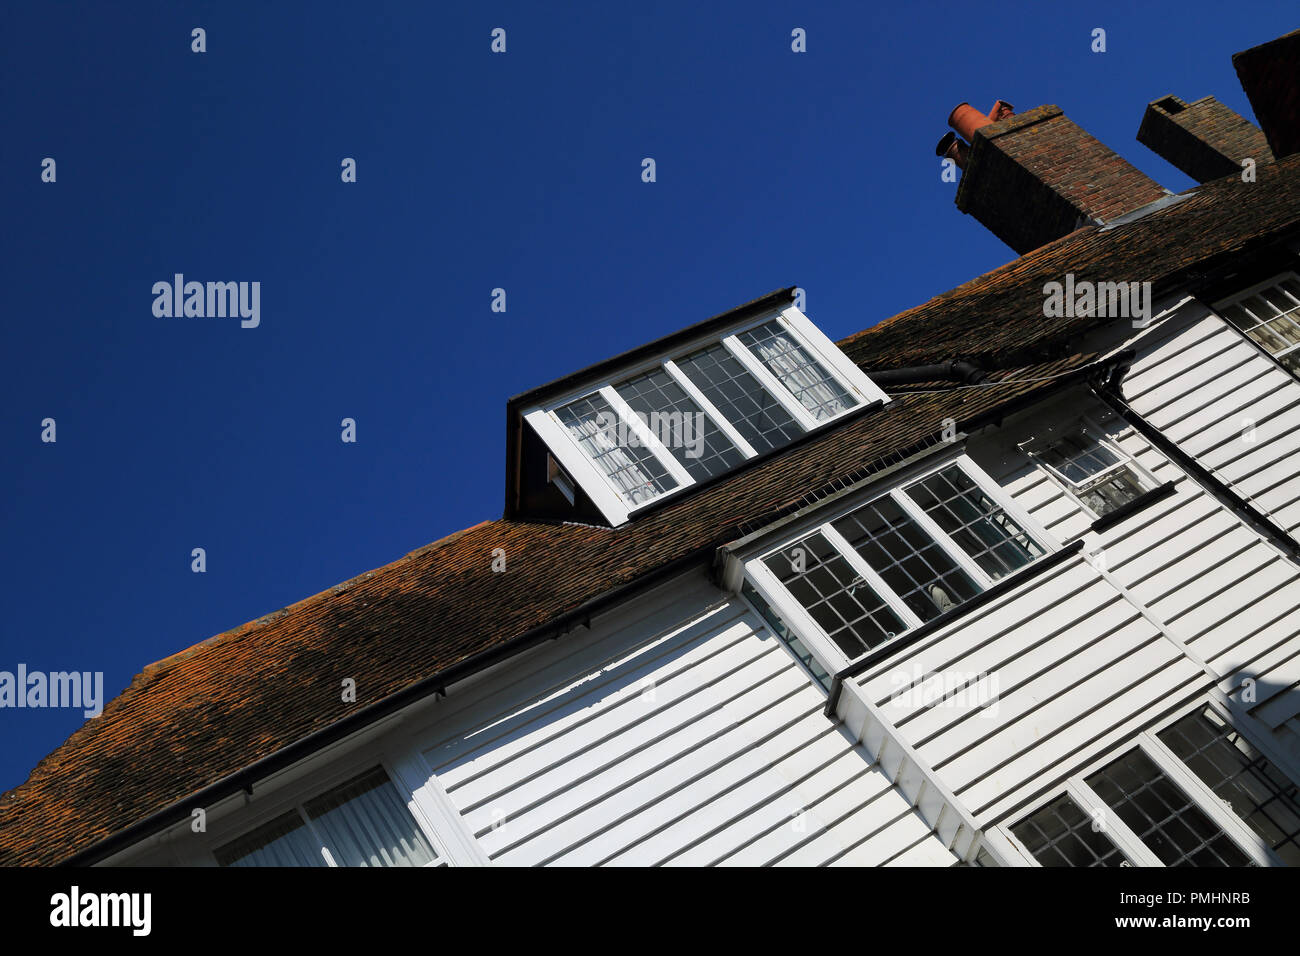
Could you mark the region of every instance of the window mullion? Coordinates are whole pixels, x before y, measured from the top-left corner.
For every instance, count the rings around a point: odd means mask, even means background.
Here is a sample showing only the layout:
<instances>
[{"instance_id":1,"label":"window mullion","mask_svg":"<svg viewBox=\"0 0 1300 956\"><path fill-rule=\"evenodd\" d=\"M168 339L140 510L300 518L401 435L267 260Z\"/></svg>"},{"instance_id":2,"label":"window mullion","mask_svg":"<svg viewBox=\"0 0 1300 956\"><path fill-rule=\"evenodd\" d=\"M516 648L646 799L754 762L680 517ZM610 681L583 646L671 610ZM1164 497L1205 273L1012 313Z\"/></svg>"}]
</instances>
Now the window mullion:
<instances>
[{"instance_id":1,"label":"window mullion","mask_svg":"<svg viewBox=\"0 0 1300 956\"><path fill-rule=\"evenodd\" d=\"M819 424L787 388L768 369L764 363L760 360L733 335L728 335L721 340L723 345L750 373L765 389L801 426L805 432L815 430Z\"/></svg>"},{"instance_id":2,"label":"window mullion","mask_svg":"<svg viewBox=\"0 0 1300 956\"><path fill-rule=\"evenodd\" d=\"M1085 417L1080 420L1080 431L1085 437L1111 453L1117 460L1116 465L1110 467L1114 469L1128 470L1142 488L1149 489L1155 486L1156 482L1137 462L1134 456L1129 454L1117 441L1113 441L1106 437L1104 430L1093 424L1090 418Z\"/></svg>"},{"instance_id":3,"label":"window mullion","mask_svg":"<svg viewBox=\"0 0 1300 956\"><path fill-rule=\"evenodd\" d=\"M909 630L918 626L923 622L901 599L869 564L833 526L828 523L819 529L828 542L839 552L855 571L889 606L900 619L905 622Z\"/></svg>"},{"instance_id":4,"label":"window mullion","mask_svg":"<svg viewBox=\"0 0 1300 956\"><path fill-rule=\"evenodd\" d=\"M1244 297L1243 300L1234 304L1245 314L1252 320L1253 324L1249 326L1249 331L1253 331L1265 325L1267 321L1266 318L1256 314L1246 303L1246 299Z\"/></svg>"},{"instance_id":5,"label":"window mullion","mask_svg":"<svg viewBox=\"0 0 1300 956\"><path fill-rule=\"evenodd\" d=\"M303 805L295 805L294 809L299 815L318 846L318 850L329 867L339 867L330 849L329 844L315 826L310 816Z\"/></svg>"},{"instance_id":6,"label":"window mullion","mask_svg":"<svg viewBox=\"0 0 1300 956\"><path fill-rule=\"evenodd\" d=\"M1004 513L1012 518L1026 537L1043 549L1045 553L1051 553L1060 549L1060 542L1036 521L1009 493L1005 493L998 483L967 455L962 455L954 461L967 475Z\"/></svg>"},{"instance_id":7,"label":"window mullion","mask_svg":"<svg viewBox=\"0 0 1300 956\"><path fill-rule=\"evenodd\" d=\"M660 441L636 413L617 393L613 386L604 386L598 391L643 446L652 452L663 466L682 488L695 483L694 479L667 448Z\"/></svg>"},{"instance_id":8,"label":"window mullion","mask_svg":"<svg viewBox=\"0 0 1300 956\"><path fill-rule=\"evenodd\" d=\"M848 390L858 403L854 408L878 400L889 402L888 396L850 359L805 316L793 305L779 313L778 319L797 342L819 361L832 377ZM847 414L850 409L840 414Z\"/></svg>"},{"instance_id":9,"label":"window mullion","mask_svg":"<svg viewBox=\"0 0 1300 956\"><path fill-rule=\"evenodd\" d=\"M811 616L766 566L761 559L753 559L745 563L745 573L757 591L783 621L790 626L829 673L834 674L846 667L849 661L845 654L825 633Z\"/></svg>"},{"instance_id":10,"label":"window mullion","mask_svg":"<svg viewBox=\"0 0 1300 956\"><path fill-rule=\"evenodd\" d=\"M1163 863L1120 818L1080 777L1067 782L1066 791L1079 807L1095 821L1099 818L1103 821L1102 832L1134 866L1151 867L1164 867Z\"/></svg>"},{"instance_id":11,"label":"window mullion","mask_svg":"<svg viewBox=\"0 0 1300 956\"><path fill-rule=\"evenodd\" d=\"M955 562L985 591L993 582L989 575L930 518L919 505L914 502L904 489L896 489L889 492L892 498L935 542Z\"/></svg>"},{"instance_id":12,"label":"window mullion","mask_svg":"<svg viewBox=\"0 0 1300 956\"><path fill-rule=\"evenodd\" d=\"M754 458L758 453L741 435L694 383L684 374L672 360L667 360L662 367L669 375L694 401L698 406L747 458Z\"/></svg>"},{"instance_id":13,"label":"window mullion","mask_svg":"<svg viewBox=\"0 0 1300 956\"><path fill-rule=\"evenodd\" d=\"M1283 371L1293 376L1300 375L1289 363L1284 364L1283 359L1300 349L1300 314L1295 306L1287 306L1285 302L1296 302L1296 296L1282 284L1300 279L1295 271L1289 270L1238 292L1233 296L1211 305L1213 312L1261 353L1271 356ZM1279 294L1284 301L1281 307L1264 297L1265 291ZM1282 347L1274 349L1277 341L1283 342ZM1232 310L1238 310L1236 315L1227 314Z\"/></svg>"},{"instance_id":14,"label":"window mullion","mask_svg":"<svg viewBox=\"0 0 1300 956\"><path fill-rule=\"evenodd\" d=\"M1163 773L1246 853L1262 866L1277 866L1282 864L1272 856L1270 850L1256 834L1234 812L1224 805L1223 801L1186 767L1184 763L1156 737L1152 733L1142 732L1137 742Z\"/></svg>"},{"instance_id":15,"label":"window mullion","mask_svg":"<svg viewBox=\"0 0 1300 956\"><path fill-rule=\"evenodd\" d=\"M1079 490L1089 490L1108 481L1116 475L1127 470L1127 462L1121 460L1099 471L1095 472L1080 482L1074 483Z\"/></svg>"},{"instance_id":16,"label":"window mullion","mask_svg":"<svg viewBox=\"0 0 1300 956\"><path fill-rule=\"evenodd\" d=\"M1025 452L1028 458L1060 492L1075 503L1081 510L1094 517L1099 517L1094 511L1083 503L1078 487L1045 460L1039 452Z\"/></svg>"},{"instance_id":17,"label":"window mullion","mask_svg":"<svg viewBox=\"0 0 1300 956\"><path fill-rule=\"evenodd\" d=\"M1278 319L1281 323L1286 323L1292 330L1290 337L1295 338L1297 334L1300 334L1300 308L1293 307L1285 311L1280 312ZM1285 295L1286 291L1279 286L1274 287Z\"/></svg>"}]
</instances>

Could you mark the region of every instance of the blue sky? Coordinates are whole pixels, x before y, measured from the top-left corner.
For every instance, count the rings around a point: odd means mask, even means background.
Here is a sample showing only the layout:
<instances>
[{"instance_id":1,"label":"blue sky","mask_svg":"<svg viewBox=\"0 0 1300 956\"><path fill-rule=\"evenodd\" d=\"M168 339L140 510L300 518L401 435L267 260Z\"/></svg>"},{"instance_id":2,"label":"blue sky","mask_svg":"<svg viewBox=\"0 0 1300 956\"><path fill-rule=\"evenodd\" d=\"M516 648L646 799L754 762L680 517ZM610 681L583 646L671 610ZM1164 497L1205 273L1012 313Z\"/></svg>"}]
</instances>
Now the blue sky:
<instances>
[{"instance_id":1,"label":"blue sky","mask_svg":"<svg viewBox=\"0 0 1300 956\"><path fill-rule=\"evenodd\" d=\"M1211 94L1252 119L1229 55L1295 28L1292 5L1240 3L940 4L681 3L625 4L58 3L10 5L0 15L0 197L4 303L0 385L1 669L102 671L109 698L149 663L385 563L450 532L502 514L506 398L787 284L806 288L808 315L837 340L1014 258L1009 249L956 209L933 152L951 108L965 99L984 111L999 97L1021 110L1049 102L1175 192L1194 184L1134 140L1146 102L1171 93L1188 100ZM152 285L180 271L190 280L261 282L261 321L154 317ZM16 785L83 720L79 710L0 710L0 790ZM342 158L356 158L357 183L340 182ZM1107 52L1090 52L1092 28L1107 30ZM356 419L357 443L339 440L343 417ZM41 421L56 419L57 443L41 443ZM205 28L207 52L191 53L192 28ZM807 30L807 53L791 52L793 28ZM494 27L506 29L506 53L489 51ZM206 549L207 572L191 573L194 547ZM656 159L657 182L640 181L644 157ZM43 158L56 160L56 182L41 182ZM496 287L506 289L507 312L490 311Z\"/></svg>"}]
</instances>

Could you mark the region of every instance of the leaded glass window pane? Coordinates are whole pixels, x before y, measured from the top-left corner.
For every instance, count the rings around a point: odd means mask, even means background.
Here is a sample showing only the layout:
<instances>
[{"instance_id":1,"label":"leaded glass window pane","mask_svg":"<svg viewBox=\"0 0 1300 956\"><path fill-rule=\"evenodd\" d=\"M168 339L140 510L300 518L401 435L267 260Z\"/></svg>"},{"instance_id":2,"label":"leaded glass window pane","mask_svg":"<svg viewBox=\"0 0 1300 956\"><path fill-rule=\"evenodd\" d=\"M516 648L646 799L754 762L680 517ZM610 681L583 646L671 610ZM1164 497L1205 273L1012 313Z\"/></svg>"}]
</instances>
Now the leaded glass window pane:
<instances>
[{"instance_id":1,"label":"leaded glass window pane","mask_svg":"<svg viewBox=\"0 0 1300 956\"><path fill-rule=\"evenodd\" d=\"M907 627L880 596L822 534L815 533L764 559L764 563L850 660L903 632Z\"/></svg>"},{"instance_id":2,"label":"leaded glass window pane","mask_svg":"<svg viewBox=\"0 0 1300 956\"><path fill-rule=\"evenodd\" d=\"M1136 748L1087 778L1086 782L1100 798L1166 866L1246 866L1253 862L1193 800L1174 784L1140 748Z\"/></svg>"},{"instance_id":3,"label":"leaded glass window pane","mask_svg":"<svg viewBox=\"0 0 1300 956\"><path fill-rule=\"evenodd\" d=\"M742 587L742 593L749 598L771 628L791 649L799 660L809 669L817 683L825 689L830 689L831 676L806 646L751 584L746 580Z\"/></svg>"},{"instance_id":4,"label":"leaded glass window pane","mask_svg":"<svg viewBox=\"0 0 1300 956\"><path fill-rule=\"evenodd\" d=\"M1120 867L1128 861L1090 815L1086 813L1067 795L1063 794L1011 828L1013 834L1019 839L1043 867Z\"/></svg>"},{"instance_id":5,"label":"leaded glass window pane","mask_svg":"<svg viewBox=\"0 0 1300 956\"><path fill-rule=\"evenodd\" d=\"M1293 372L1300 374L1300 312L1300 281L1288 276L1271 287L1262 290L1220 310L1221 314Z\"/></svg>"},{"instance_id":6,"label":"leaded glass window pane","mask_svg":"<svg viewBox=\"0 0 1300 956\"><path fill-rule=\"evenodd\" d=\"M958 466L954 464L931 476L908 487L906 492L944 532L949 535L994 581L1027 564L1045 552L1013 519Z\"/></svg>"},{"instance_id":7,"label":"leaded glass window pane","mask_svg":"<svg viewBox=\"0 0 1300 956\"><path fill-rule=\"evenodd\" d=\"M736 338L750 350L818 421L827 420L859 403L843 387L778 321L774 320L740 334Z\"/></svg>"},{"instance_id":8,"label":"leaded glass window pane","mask_svg":"<svg viewBox=\"0 0 1300 956\"><path fill-rule=\"evenodd\" d=\"M652 451L642 445L631 430L619 418L602 395L593 394L557 409L556 415L580 447L629 502L636 506L677 487L678 482L659 461Z\"/></svg>"},{"instance_id":9,"label":"leaded glass window pane","mask_svg":"<svg viewBox=\"0 0 1300 956\"><path fill-rule=\"evenodd\" d=\"M834 522L833 526L910 609L923 621L927 621L975 596L981 589L932 537L923 529L889 496L884 496Z\"/></svg>"},{"instance_id":10,"label":"leaded glass window pane","mask_svg":"<svg viewBox=\"0 0 1300 956\"><path fill-rule=\"evenodd\" d=\"M1191 713L1158 734L1159 739L1238 816L1269 845L1282 861L1291 866L1300 865L1300 798L1297 786L1212 709L1208 707Z\"/></svg>"},{"instance_id":11,"label":"leaded glass window pane","mask_svg":"<svg viewBox=\"0 0 1300 956\"><path fill-rule=\"evenodd\" d=\"M717 344L696 352L676 361L677 366L719 412L759 454L782 447L803 434L802 429L785 409L723 345Z\"/></svg>"},{"instance_id":12,"label":"leaded glass window pane","mask_svg":"<svg viewBox=\"0 0 1300 956\"><path fill-rule=\"evenodd\" d=\"M696 481L702 481L732 469L744 461L745 456L702 410L666 370L661 367L615 386L617 393L642 419L649 429Z\"/></svg>"}]
</instances>

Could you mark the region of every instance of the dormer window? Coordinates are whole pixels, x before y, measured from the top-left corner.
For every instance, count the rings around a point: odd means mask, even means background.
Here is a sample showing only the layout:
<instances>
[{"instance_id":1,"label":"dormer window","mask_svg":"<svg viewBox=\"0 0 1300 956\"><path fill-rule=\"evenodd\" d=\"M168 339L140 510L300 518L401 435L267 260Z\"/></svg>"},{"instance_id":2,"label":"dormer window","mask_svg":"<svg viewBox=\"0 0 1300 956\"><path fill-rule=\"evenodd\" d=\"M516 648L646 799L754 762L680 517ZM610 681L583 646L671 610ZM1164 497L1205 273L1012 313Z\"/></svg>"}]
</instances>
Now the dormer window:
<instances>
[{"instance_id":1,"label":"dormer window","mask_svg":"<svg viewBox=\"0 0 1300 956\"><path fill-rule=\"evenodd\" d=\"M888 401L882 392L795 308L762 314L707 336L679 338L679 345L652 359L643 359L522 413L560 467L549 472L567 474L612 525L621 524L640 509L663 498L725 474L755 458L782 448L805 434L875 402Z\"/></svg>"}]
</instances>

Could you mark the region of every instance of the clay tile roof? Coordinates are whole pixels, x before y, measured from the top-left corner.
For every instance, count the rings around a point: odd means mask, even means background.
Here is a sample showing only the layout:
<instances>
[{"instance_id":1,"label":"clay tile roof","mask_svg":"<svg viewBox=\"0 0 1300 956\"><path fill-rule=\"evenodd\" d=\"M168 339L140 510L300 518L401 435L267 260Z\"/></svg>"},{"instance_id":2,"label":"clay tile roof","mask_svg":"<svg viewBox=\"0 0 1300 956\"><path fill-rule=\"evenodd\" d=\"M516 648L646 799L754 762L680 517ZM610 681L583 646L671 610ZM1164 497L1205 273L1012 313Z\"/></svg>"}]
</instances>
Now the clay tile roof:
<instances>
[{"instance_id":1,"label":"clay tile roof","mask_svg":"<svg viewBox=\"0 0 1300 956\"><path fill-rule=\"evenodd\" d=\"M306 600L208 640L148 667L95 719L89 720L0 801L0 864L56 863L268 756L344 720L361 704L385 699L520 639L608 591L690 555L700 555L936 441L946 418L964 426L1065 380L1050 377L1084 373L1095 356L1076 354L1068 345L1081 323L1041 318L1042 283L1068 270L1082 277L1157 279L1300 223L1300 165L1286 162L1260 169L1258 184L1215 183L1149 218L1109 231L1084 229L839 344L868 370L976 355L1002 368L984 385L932 393L901 393L890 403L619 529L499 520L480 523ZM360 704L343 704L338 690L344 676L356 679ZM492 551L505 549L507 572L491 573ZM1033 354L1036 364L1017 367L1012 356Z\"/></svg>"},{"instance_id":2,"label":"clay tile roof","mask_svg":"<svg viewBox=\"0 0 1300 956\"><path fill-rule=\"evenodd\" d=\"M1035 361L1057 353L1096 321L1071 318L1048 319L1043 316L1043 285L1073 272L1076 281L1117 282L1152 281L1157 295L1187 278L1189 270L1205 271L1218 259L1237 255L1263 239L1296 227L1300 214L1300 156L1258 167L1255 183L1230 176L1190 190L1182 199L1126 224L1109 228L1085 227L839 343L848 356L867 369L917 365L946 359L967 358L992 367Z\"/></svg>"}]
</instances>

